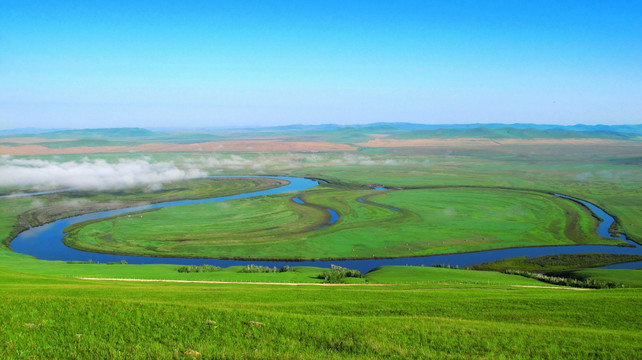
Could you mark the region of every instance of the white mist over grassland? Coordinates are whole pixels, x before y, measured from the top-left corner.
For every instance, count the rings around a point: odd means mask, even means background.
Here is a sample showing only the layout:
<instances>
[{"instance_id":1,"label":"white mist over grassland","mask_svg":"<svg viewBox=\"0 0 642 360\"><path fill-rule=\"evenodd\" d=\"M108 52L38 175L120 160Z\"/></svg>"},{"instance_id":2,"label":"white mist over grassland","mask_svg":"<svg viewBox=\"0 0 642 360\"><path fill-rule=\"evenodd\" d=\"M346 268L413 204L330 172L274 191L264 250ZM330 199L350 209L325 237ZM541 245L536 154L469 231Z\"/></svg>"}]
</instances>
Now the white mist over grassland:
<instances>
[{"instance_id":1,"label":"white mist over grassland","mask_svg":"<svg viewBox=\"0 0 642 360\"><path fill-rule=\"evenodd\" d=\"M347 166L406 166L411 165L423 167L428 166L429 160L414 160L346 153L316 154L289 153L283 154L243 154L214 153L206 155L188 155L190 154L134 157L130 154L117 158L112 157L102 158L98 155L88 156L77 160L26 158L0 157L0 187L27 188L38 190L45 190L57 188L72 188L82 190L106 190L123 189L143 185L149 190L160 190L164 183L205 177L209 174L224 175L247 175L274 174L287 175L294 171L307 168Z\"/></svg>"},{"instance_id":2,"label":"white mist over grassland","mask_svg":"<svg viewBox=\"0 0 642 360\"><path fill-rule=\"evenodd\" d=\"M356 165L363 166L405 166L410 165L423 167L428 165L431 161L424 159L419 160L411 159L393 159L381 156L375 157L368 155L345 153L315 154L299 153L290 153L288 154L217 154L183 159L182 163L188 166L195 166L209 171L214 174L224 174L228 173L241 174L286 174L291 171L309 168L322 167L352 166Z\"/></svg>"},{"instance_id":3,"label":"white mist over grassland","mask_svg":"<svg viewBox=\"0 0 642 360\"><path fill-rule=\"evenodd\" d=\"M59 162L39 159L16 159L9 157L1 157L0 162L0 186L7 187L32 187L37 189L64 188L70 188L86 190L102 190L119 189L142 185L159 185L168 182L202 177L208 174L204 171L194 168L179 168L172 161L153 162L146 158L134 159L121 159L115 162L108 162L101 159Z\"/></svg>"}]
</instances>

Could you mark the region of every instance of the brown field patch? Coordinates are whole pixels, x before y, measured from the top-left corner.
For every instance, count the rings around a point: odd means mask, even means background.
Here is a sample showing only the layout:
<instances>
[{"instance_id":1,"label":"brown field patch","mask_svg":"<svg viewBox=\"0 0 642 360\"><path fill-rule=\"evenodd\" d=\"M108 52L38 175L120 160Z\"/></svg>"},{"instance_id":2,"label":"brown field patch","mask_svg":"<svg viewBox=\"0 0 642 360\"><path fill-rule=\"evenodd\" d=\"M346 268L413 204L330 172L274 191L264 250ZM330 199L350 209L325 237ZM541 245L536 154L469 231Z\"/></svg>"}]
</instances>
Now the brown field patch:
<instances>
[{"instance_id":1,"label":"brown field patch","mask_svg":"<svg viewBox=\"0 0 642 360\"><path fill-rule=\"evenodd\" d=\"M0 137L0 143L23 144L34 144L39 143L54 142L69 141L74 139L51 139L35 137Z\"/></svg>"},{"instance_id":2,"label":"brown field patch","mask_svg":"<svg viewBox=\"0 0 642 360\"><path fill-rule=\"evenodd\" d=\"M86 146L61 148L50 148L40 145L6 146L0 144L0 154L7 155L50 155L73 154L104 153L147 152L282 152L309 152L332 151L351 151L357 149L352 145L326 142L302 141L262 140L238 140L236 141L222 141L188 144L153 143L130 146L104 146L90 147Z\"/></svg>"},{"instance_id":3,"label":"brown field patch","mask_svg":"<svg viewBox=\"0 0 642 360\"><path fill-rule=\"evenodd\" d=\"M533 139L513 139L515 138L503 139L471 138L426 138L422 139L375 139L356 144L363 147L425 147L458 146L481 145L490 146L513 145L607 145L626 144L631 142L625 141L594 138L578 138L556 139L539 138Z\"/></svg>"}]
</instances>

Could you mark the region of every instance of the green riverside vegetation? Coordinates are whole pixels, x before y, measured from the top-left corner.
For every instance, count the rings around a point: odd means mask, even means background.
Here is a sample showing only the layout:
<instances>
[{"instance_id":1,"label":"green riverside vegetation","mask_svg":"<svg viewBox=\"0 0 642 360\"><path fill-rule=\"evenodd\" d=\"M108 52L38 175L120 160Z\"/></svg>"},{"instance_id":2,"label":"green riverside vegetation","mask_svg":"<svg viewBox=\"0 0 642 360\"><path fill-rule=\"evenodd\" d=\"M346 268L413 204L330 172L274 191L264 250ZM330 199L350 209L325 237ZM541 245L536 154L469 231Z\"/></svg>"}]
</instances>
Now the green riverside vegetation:
<instances>
[{"instance_id":1,"label":"green riverside vegetation","mask_svg":"<svg viewBox=\"0 0 642 360\"><path fill-rule=\"evenodd\" d=\"M471 266L472 269L481 270L503 271L508 270L520 270L534 272L547 272L562 271L586 268L600 267L611 264L630 262L642 261L642 256L638 255L630 255L599 253L585 253L583 254L567 254L551 255L528 258L526 257L517 257L486 263Z\"/></svg>"}]
</instances>

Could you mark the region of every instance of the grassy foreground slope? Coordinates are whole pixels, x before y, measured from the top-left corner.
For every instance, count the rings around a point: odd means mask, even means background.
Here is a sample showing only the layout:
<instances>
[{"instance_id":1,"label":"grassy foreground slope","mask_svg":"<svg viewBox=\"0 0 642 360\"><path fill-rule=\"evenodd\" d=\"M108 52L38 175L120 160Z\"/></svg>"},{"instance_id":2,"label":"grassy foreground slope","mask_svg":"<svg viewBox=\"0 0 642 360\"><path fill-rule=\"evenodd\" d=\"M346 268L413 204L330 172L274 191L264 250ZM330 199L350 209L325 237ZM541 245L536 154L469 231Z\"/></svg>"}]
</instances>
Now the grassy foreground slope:
<instances>
[{"instance_id":1,"label":"grassy foreground slope","mask_svg":"<svg viewBox=\"0 0 642 360\"><path fill-rule=\"evenodd\" d=\"M290 201L291 194L163 209L138 216L121 216L73 228L64 243L84 250L125 254L266 259L317 259L395 257L461 252L521 246L581 244L615 244L612 240L603 239L595 234L596 221L587 211L573 202L542 193L501 189L447 188L443 189L419 189L387 192L316 189L299 195L308 203L304 205ZM333 208L341 216L336 223L324 228L318 228L329 221L329 214L324 207Z\"/></svg>"},{"instance_id":2,"label":"grassy foreground slope","mask_svg":"<svg viewBox=\"0 0 642 360\"><path fill-rule=\"evenodd\" d=\"M1 270L0 275L0 296L2 303L0 314L0 358L195 358L369 358L636 358L642 351L641 321L638 310L642 304L641 290L629 289L583 291L479 285L411 285L339 287L264 285L193 284L87 281Z\"/></svg>"}]
</instances>

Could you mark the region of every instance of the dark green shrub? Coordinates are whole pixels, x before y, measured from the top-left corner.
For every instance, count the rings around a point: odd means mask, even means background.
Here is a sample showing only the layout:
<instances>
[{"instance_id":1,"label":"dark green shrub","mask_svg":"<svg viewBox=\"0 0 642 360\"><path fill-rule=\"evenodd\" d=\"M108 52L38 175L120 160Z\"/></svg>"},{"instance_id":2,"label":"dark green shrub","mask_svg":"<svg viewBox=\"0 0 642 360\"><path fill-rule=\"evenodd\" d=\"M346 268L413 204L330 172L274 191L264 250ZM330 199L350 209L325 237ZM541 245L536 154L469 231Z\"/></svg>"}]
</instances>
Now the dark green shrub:
<instances>
[{"instance_id":1,"label":"dark green shrub","mask_svg":"<svg viewBox=\"0 0 642 360\"><path fill-rule=\"evenodd\" d=\"M245 273L275 273L280 271L275 267L269 268L271 267L263 266L259 266L252 264L250 264L238 272Z\"/></svg>"},{"instance_id":2,"label":"dark green shrub","mask_svg":"<svg viewBox=\"0 0 642 360\"><path fill-rule=\"evenodd\" d=\"M204 265L197 266L193 265L183 266L178 268L178 272L185 273L195 273L212 272L219 271L221 268L217 266L202 264Z\"/></svg>"},{"instance_id":3,"label":"dark green shrub","mask_svg":"<svg viewBox=\"0 0 642 360\"><path fill-rule=\"evenodd\" d=\"M455 269L460 269L459 266L459 265L454 266L454 267L449 264L434 264L436 265L432 265L432 267L440 268Z\"/></svg>"},{"instance_id":4,"label":"dark green shrub","mask_svg":"<svg viewBox=\"0 0 642 360\"><path fill-rule=\"evenodd\" d=\"M282 268L263 266L259 266L252 264L250 264L238 272L245 273L267 273L288 272L293 271L295 270L291 267L287 265L280 267Z\"/></svg>"}]
</instances>

